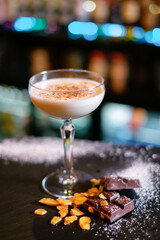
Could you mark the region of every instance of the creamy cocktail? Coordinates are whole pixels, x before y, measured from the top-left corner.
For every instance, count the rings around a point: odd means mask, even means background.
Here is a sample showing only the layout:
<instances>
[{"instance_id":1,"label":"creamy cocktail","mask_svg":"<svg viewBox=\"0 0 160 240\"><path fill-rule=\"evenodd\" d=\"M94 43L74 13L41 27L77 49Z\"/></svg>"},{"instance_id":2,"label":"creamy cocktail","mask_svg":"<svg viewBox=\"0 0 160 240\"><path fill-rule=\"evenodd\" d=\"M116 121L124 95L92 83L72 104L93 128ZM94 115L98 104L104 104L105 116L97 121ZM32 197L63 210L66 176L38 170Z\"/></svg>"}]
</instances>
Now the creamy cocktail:
<instances>
[{"instance_id":1,"label":"creamy cocktail","mask_svg":"<svg viewBox=\"0 0 160 240\"><path fill-rule=\"evenodd\" d=\"M32 101L37 108L42 111L48 115L53 117L62 119L77 118L88 114L96 109L99 105L103 99L104 95L104 87L99 85L97 82L85 79L63 78L61 79L53 79L39 82L35 83L33 88L30 88L30 96Z\"/></svg>"},{"instance_id":2,"label":"creamy cocktail","mask_svg":"<svg viewBox=\"0 0 160 240\"><path fill-rule=\"evenodd\" d=\"M63 124L60 129L64 148L64 170L54 172L45 177L42 182L42 186L46 192L54 196L59 197L69 198L73 196L75 192L84 192L88 188L90 183L89 181L91 177L89 174L81 171L74 170L73 165L73 159L72 152L74 139L75 129L72 123L72 119L81 117L90 113L98 107L102 101L105 93L104 86L104 80L99 74L83 70L62 69L62 70L45 71L31 77L29 84L29 91L30 97L34 105L41 111L50 116L64 120Z\"/></svg>"}]
</instances>

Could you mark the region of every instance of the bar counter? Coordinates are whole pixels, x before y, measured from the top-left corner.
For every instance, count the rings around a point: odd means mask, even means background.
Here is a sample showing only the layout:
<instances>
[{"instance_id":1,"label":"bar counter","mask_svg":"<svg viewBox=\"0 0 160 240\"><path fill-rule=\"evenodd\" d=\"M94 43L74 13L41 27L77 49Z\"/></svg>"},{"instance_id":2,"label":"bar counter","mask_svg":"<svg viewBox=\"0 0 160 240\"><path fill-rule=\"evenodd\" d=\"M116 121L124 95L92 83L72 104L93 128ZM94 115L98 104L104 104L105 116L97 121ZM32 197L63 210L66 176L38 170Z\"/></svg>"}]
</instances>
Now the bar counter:
<instances>
[{"instance_id":1,"label":"bar counter","mask_svg":"<svg viewBox=\"0 0 160 240\"><path fill-rule=\"evenodd\" d=\"M104 175L113 175L140 179L142 188L133 190L123 190L122 193L134 200L135 208L133 211L114 223L110 224L103 220L90 214L92 222L90 231L82 230L79 226L78 221L65 227L62 221L55 226L50 225L50 221L53 216L57 215L57 211L54 207L42 206L47 210L47 214L43 216L34 215L34 210L42 207L38 201L40 198L51 197L42 190L41 183L43 177L63 166L63 148L61 139L45 137L38 138L32 137L25 137L21 139L4 139L0 144L0 235L0 239L7 240L48 240L53 239L60 240L64 239L91 240L117 239L122 240L126 239L135 240L159 239L160 231L160 220L159 216L160 206L160 148L151 146L129 145L114 145L97 141L75 140L74 147L74 161L75 168L90 173L94 178L98 178Z\"/></svg>"}]
</instances>

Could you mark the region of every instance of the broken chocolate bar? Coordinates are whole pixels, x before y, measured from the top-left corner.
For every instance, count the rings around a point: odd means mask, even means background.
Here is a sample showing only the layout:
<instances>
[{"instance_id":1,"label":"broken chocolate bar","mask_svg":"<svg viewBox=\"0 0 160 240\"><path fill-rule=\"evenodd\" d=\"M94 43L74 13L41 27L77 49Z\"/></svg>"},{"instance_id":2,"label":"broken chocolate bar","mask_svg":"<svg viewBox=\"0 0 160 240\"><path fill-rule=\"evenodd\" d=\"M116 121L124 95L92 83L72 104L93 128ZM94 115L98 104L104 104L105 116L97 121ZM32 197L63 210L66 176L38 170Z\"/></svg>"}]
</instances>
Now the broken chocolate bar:
<instances>
[{"instance_id":1,"label":"broken chocolate bar","mask_svg":"<svg viewBox=\"0 0 160 240\"><path fill-rule=\"evenodd\" d=\"M130 189L142 187L140 185L140 183L138 179L129 179L121 177L105 176L104 176L100 178L100 185L101 185L107 190L115 190Z\"/></svg>"},{"instance_id":2,"label":"broken chocolate bar","mask_svg":"<svg viewBox=\"0 0 160 240\"><path fill-rule=\"evenodd\" d=\"M82 206L91 213L94 213L100 217L107 220L111 223L117 220L123 216L130 212L134 209L134 205L133 200L130 199L123 195L124 196L120 196L119 193L118 193L114 191L110 191L106 192L103 192L103 194L106 198L106 200L102 199L98 197L89 197L87 201L83 203L83 205ZM106 201L106 204L104 204L104 201Z\"/></svg>"}]
</instances>

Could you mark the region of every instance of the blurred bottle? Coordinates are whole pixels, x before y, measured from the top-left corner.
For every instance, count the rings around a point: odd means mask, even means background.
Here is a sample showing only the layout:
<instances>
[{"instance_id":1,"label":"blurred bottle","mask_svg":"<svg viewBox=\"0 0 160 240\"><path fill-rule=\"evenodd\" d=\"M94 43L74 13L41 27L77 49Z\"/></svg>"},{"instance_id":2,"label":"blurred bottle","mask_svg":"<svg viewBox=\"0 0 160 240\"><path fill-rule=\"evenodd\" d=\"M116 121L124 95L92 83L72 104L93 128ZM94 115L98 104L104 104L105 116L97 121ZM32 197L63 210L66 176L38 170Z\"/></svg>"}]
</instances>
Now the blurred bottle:
<instances>
[{"instance_id":1,"label":"blurred bottle","mask_svg":"<svg viewBox=\"0 0 160 240\"><path fill-rule=\"evenodd\" d=\"M66 26L72 21L74 17L73 16L73 0L61 0L60 3L60 23L62 26Z\"/></svg>"},{"instance_id":2,"label":"blurred bottle","mask_svg":"<svg viewBox=\"0 0 160 240\"><path fill-rule=\"evenodd\" d=\"M146 0L144 4L144 1L142 0L140 0L141 2L142 7L141 20L140 22L142 26L145 30L151 30L159 25L159 14L155 12L151 6L153 6L153 3L159 10L159 6L157 5L155 5L155 1L151 0Z\"/></svg>"},{"instance_id":3,"label":"blurred bottle","mask_svg":"<svg viewBox=\"0 0 160 240\"><path fill-rule=\"evenodd\" d=\"M110 21L113 23L118 24L122 24L122 21L120 13L121 4L121 0L111 0L111 14Z\"/></svg>"},{"instance_id":4,"label":"blurred bottle","mask_svg":"<svg viewBox=\"0 0 160 240\"><path fill-rule=\"evenodd\" d=\"M31 2L32 6L33 16L36 18L41 18L45 17L44 7L43 2L43 0L32 0Z\"/></svg>"},{"instance_id":5,"label":"blurred bottle","mask_svg":"<svg viewBox=\"0 0 160 240\"><path fill-rule=\"evenodd\" d=\"M19 15L19 0L13 0L15 1L11 0L8 0L7 3L7 7L8 21L14 21Z\"/></svg>"},{"instance_id":6,"label":"blurred bottle","mask_svg":"<svg viewBox=\"0 0 160 240\"><path fill-rule=\"evenodd\" d=\"M108 61L105 53L99 50L95 50L91 52L89 56L88 70L96 72L102 75L106 81L108 74Z\"/></svg>"},{"instance_id":7,"label":"blurred bottle","mask_svg":"<svg viewBox=\"0 0 160 240\"><path fill-rule=\"evenodd\" d=\"M125 93L127 87L127 83L129 72L129 68L127 59L126 55L120 52L113 52L111 55L111 60L109 72L110 74L110 80L111 90L116 94L121 94Z\"/></svg>"},{"instance_id":8,"label":"blurred bottle","mask_svg":"<svg viewBox=\"0 0 160 240\"><path fill-rule=\"evenodd\" d=\"M94 11L92 13L92 20L97 23L104 23L108 21L110 14L110 0L98 0L94 1L96 3L96 7Z\"/></svg>"},{"instance_id":9,"label":"blurred bottle","mask_svg":"<svg viewBox=\"0 0 160 240\"><path fill-rule=\"evenodd\" d=\"M33 50L30 55L30 74L33 75L42 71L49 70L51 69L51 64L48 52L46 49L42 48L37 48Z\"/></svg>"},{"instance_id":10,"label":"blurred bottle","mask_svg":"<svg viewBox=\"0 0 160 240\"><path fill-rule=\"evenodd\" d=\"M85 10L83 3L84 5L84 0L75 0L74 7L74 13L76 20L83 21L89 21L90 19L91 13L87 11L86 12L86 8Z\"/></svg>"},{"instance_id":11,"label":"blurred bottle","mask_svg":"<svg viewBox=\"0 0 160 240\"><path fill-rule=\"evenodd\" d=\"M47 29L46 27L45 32L51 34L49 33L53 33L56 32L59 28L59 24L60 26L59 22L60 14L59 5L59 1L57 0L52 1L50 0L45 0L44 7L45 14L45 18L47 22Z\"/></svg>"},{"instance_id":12,"label":"blurred bottle","mask_svg":"<svg viewBox=\"0 0 160 240\"><path fill-rule=\"evenodd\" d=\"M7 4L6 0L0 0L0 24L5 23L3 22L7 21L8 16L7 15Z\"/></svg>"},{"instance_id":13,"label":"blurred bottle","mask_svg":"<svg viewBox=\"0 0 160 240\"><path fill-rule=\"evenodd\" d=\"M82 69L84 65L84 59L85 53L81 51L77 50L68 49L67 51L63 52L63 58L62 62L63 68L69 68Z\"/></svg>"},{"instance_id":14,"label":"blurred bottle","mask_svg":"<svg viewBox=\"0 0 160 240\"><path fill-rule=\"evenodd\" d=\"M30 16L31 14L30 4L30 0L19 0L19 15L22 16Z\"/></svg>"},{"instance_id":15,"label":"blurred bottle","mask_svg":"<svg viewBox=\"0 0 160 240\"><path fill-rule=\"evenodd\" d=\"M48 23L48 25L54 25L56 23L57 25L59 16L60 13L58 7L58 2L56 0L54 1L49 0L45 0L44 9L45 13L45 17Z\"/></svg>"},{"instance_id":16,"label":"blurred bottle","mask_svg":"<svg viewBox=\"0 0 160 240\"><path fill-rule=\"evenodd\" d=\"M138 22L140 18L141 8L138 0L123 0L121 4L121 8L120 12L122 20L123 20L124 24L130 24L128 25L134 24Z\"/></svg>"}]
</instances>

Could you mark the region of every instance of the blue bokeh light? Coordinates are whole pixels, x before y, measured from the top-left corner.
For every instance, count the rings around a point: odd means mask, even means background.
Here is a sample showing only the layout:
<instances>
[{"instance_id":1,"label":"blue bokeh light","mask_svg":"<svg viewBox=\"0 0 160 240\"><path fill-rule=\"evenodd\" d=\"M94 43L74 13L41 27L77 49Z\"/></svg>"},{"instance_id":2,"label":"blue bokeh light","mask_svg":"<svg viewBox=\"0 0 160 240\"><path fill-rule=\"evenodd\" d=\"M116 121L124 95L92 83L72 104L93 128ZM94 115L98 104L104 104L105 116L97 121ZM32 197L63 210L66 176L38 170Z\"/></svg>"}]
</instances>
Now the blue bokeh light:
<instances>
[{"instance_id":1,"label":"blue bokeh light","mask_svg":"<svg viewBox=\"0 0 160 240\"><path fill-rule=\"evenodd\" d=\"M88 22L72 21L68 26L68 36L72 39L78 39L82 37L86 40L91 41L92 41L98 38L98 36L112 38L122 38L127 36L128 32L127 27L124 26L120 24L115 24L109 23L96 25L98 24L92 22ZM136 26L132 28L132 40L134 41L138 40L140 43L145 42L149 44L153 44L158 47L160 47L160 28L156 28L151 31L147 31L147 33L142 27Z\"/></svg>"},{"instance_id":2,"label":"blue bokeh light","mask_svg":"<svg viewBox=\"0 0 160 240\"><path fill-rule=\"evenodd\" d=\"M14 23L14 25L13 25L15 30L18 31L22 32L23 31L27 32L32 30L34 27L36 22L35 18L31 17L20 17L16 19Z\"/></svg>"},{"instance_id":3,"label":"blue bokeh light","mask_svg":"<svg viewBox=\"0 0 160 240\"><path fill-rule=\"evenodd\" d=\"M91 35L85 34L83 34L83 38L86 40L91 41L95 41L93 40L97 39L98 35L96 34Z\"/></svg>"},{"instance_id":4,"label":"blue bokeh light","mask_svg":"<svg viewBox=\"0 0 160 240\"><path fill-rule=\"evenodd\" d=\"M133 37L139 40L143 39L145 35L145 32L143 28L136 26L134 27L133 27L132 31Z\"/></svg>"},{"instance_id":5,"label":"blue bokeh light","mask_svg":"<svg viewBox=\"0 0 160 240\"><path fill-rule=\"evenodd\" d=\"M78 34L83 34L84 24L83 22L75 21L71 22L68 26L68 30L71 34L80 35Z\"/></svg>"},{"instance_id":6,"label":"blue bokeh light","mask_svg":"<svg viewBox=\"0 0 160 240\"><path fill-rule=\"evenodd\" d=\"M89 40L87 41L92 41L96 39L98 36L98 27L95 23L91 22L87 22L84 24L83 35L84 39Z\"/></svg>"},{"instance_id":7,"label":"blue bokeh light","mask_svg":"<svg viewBox=\"0 0 160 240\"><path fill-rule=\"evenodd\" d=\"M160 46L160 28L155 28L152 32L153 37L152 40L154 45L156 46Z\"/></svg>"},{"instance_id":8,"label":"blue bokeh light","mask_svg":"<svg viewBox=\"0 0 160 240\"><path fill-rule=\"evenodd\" d=\"M146 32L144 37L146 42L150 44L153 44L153 36L152 31L147 31L149 32Z\"/></svg>"},{"instance_id":9,"label":"blue bokeh light","mask_svg":"<svg viewBox=\"0 0 160 240\"><path fill-rule=\"evenodd\" d=\"M98 28L96 24L92 22L88 22L84 23L83 35L84 34L86 34L91 36L97 34Z\"/></svg>"},{"instance_id":10,"label":"blue bokeh light","mask_svg":"<svg viewBox=\"0 0 160 240\"><path fill-rule=\"evenodd\" d=\"M76 40L80 38L81 38L81 34L74 34L69 31L68 32L68 37L74 40Z\"/></svg>"},{"instance_id":11,"label":"blue bokeh light","mask_svg":"<svg viewBox=\"0 0 160 240\"><path fill-rule=\"evenodd\" d=\"M85 22L73 21L75 22L71 22L68 26L68 33L69 37L73 38L71 39L76 39L82 36L85 37L83 38L89 41L92 41L96 39L98 35L98 27L95 23L91 22Z\"/></svg>"},{"instance_id":12,"label":"blue bokeh light","mask_svg":"<svg viewBox=\"0 0 160 240\"><path fill-rule=\"evenodd\" d=\"M118 24L117 24L105 23L107 24L103 24L101 29L104 35L108 37L122 37L126 36L127 32L127 30L125 26Z\"/></svg>"}]
</instances>

